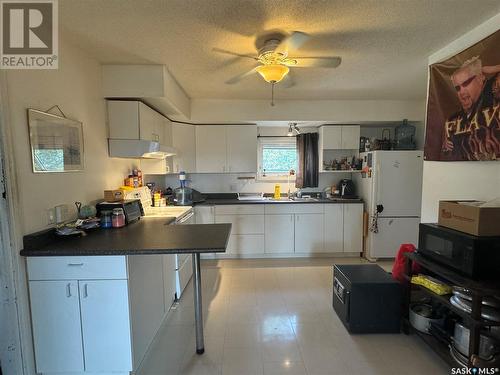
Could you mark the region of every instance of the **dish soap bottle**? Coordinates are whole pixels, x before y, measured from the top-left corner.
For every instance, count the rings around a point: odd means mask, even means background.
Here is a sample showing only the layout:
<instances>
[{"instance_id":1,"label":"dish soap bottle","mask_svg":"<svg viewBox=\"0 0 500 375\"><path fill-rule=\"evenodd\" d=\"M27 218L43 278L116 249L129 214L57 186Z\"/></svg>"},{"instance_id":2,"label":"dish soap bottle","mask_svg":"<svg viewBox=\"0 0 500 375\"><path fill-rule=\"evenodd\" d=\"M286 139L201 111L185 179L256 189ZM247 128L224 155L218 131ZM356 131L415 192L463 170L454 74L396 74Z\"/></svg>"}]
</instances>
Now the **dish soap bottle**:
<instances>
[{"instance_id":1,"label":"dish soap bottle","mask_svg":"<svg viewBox=\"0 0 500 375\"><path fill-rule=\"evenodd\" d=\"M280 185L278 184L276 184L274 188L274 199L280 199L281 195Z\"/></svg>"}]
</instances>

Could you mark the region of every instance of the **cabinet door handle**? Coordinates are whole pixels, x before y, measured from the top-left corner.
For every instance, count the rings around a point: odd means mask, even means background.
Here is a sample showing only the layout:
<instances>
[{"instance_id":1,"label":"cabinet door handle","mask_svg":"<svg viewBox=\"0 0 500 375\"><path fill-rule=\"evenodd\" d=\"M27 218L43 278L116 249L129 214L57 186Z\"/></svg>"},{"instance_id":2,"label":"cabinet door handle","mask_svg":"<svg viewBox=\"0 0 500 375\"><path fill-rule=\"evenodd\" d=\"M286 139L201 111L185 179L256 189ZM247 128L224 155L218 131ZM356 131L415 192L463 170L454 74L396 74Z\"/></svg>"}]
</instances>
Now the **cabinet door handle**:
<instances>
[{"instance_id":1,"label":"cabinet door handle","mask_svg":"<svg viewBox=\"0 0 500 375\"><path fill-rule=\"evenodd\" d=\"M88 297L88 284L84 284L83 297L86 298Z\"/></svg>"},{"instance_id":2,"label":"cabinet door handle","mask_svg":"<svg viewBox=\"0 0 500 375\"><path fill-rule=\"evenodd\" d=\"M297 215L296 217L296 221L299 221L299 217L301 217Z\"/></svg>"},{"instance_id":3,"label":"cabinet door handle","mask_svg":"<svg viewBox=\"0 0 500 375\"><path fill-rule=\"evenodd\" d=\"M82 266L85 264L83 263L68 263L68 266Z\"/></svg>"},{"instance_id":4,"label":"cabinet door handle","mask_svg":"<svg viewBox=\"0 0 500 375\"><path fill-rule=\"evenodd\" d=\"M66 294L68 298L72 296L71 289L71 283L68 283L66 287Z\"/></svg>"}]
</instances>

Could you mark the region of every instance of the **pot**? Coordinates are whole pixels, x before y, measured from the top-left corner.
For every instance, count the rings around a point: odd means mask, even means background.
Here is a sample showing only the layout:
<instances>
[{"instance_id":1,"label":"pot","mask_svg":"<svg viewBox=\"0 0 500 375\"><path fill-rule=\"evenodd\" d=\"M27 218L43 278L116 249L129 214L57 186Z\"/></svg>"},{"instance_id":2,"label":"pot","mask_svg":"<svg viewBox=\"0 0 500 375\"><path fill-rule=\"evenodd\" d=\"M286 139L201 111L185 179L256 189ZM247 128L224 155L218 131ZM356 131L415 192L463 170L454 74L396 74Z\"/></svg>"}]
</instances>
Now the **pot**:
<instances>
[{"instance_id":1,"label":"pot","mask_svg":"<svg viewBox=\"0 0 500 375\"><path fill-rule=\"evenodd\" d=\"M415 303L410 306L409 317L410 324L419 331L424 333L429 334L429 329L431 323L442 325L444 324L444 317L436 315L431 305L424 303Z\"/></svg>"},{"instance_id":2,"label":"pot","mask_svg":"<svg viewBox=\"0 0 500 375\"><path fill-rule=\"evenodd\" d=\"M469 341L470 331L468 328L457 322L455 325L454 330L453 345L455 349L463 355L469 357ZM479 356L484 359L490 358L500 351L500 346L499 342L492 337L485 334L481 332L480 339L479 352Z\"/></svg>"}]
</instances>

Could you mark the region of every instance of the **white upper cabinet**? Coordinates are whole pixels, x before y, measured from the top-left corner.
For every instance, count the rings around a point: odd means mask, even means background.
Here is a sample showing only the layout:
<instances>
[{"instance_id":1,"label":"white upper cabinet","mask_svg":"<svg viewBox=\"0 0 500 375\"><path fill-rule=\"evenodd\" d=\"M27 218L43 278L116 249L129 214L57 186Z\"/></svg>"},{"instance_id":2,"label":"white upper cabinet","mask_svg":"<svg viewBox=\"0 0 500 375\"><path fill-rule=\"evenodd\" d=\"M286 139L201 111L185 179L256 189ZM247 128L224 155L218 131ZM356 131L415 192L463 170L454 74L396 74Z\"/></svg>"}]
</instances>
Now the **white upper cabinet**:
<instances>
[{"instance_id":1,"label":"white upper cabinet","mask_svg":"<svg viewBox=\"0 0 500 375\"><path fill-rule=\"evenodd\" d=\"M227 172L251 172L255 173L257 168L257 126L248 126L232 125L226 127L227 160L226 164Z\"/></svg>"},{"instance_id":2,"label":"white upper cabinet","mask_svg":"<svg viewBox=\"0 0 500 375\"><path fill-rule=\"evenodd\" d=\"M257 166L257 127L252 125L229 126L215 125L200 125L196 127L196 171L199 173L227 173L250 172L256 172Z\"/></svg>"},{"instance_id":3,"label":"white upper cabinet","mask_svg":"<svg viewBox=\"0 0 500 375\"><path fill-rule=\"evenodd\" d=\"M192 125L172 123L172 143L178 152L173 158L173 169L174 173L178 173L181 171L192 172L196 172L196 146L195 133L196 127Z\"/></svg>"},{"instance_id":4,"label":"white upper cabinet","mask_svg":"<svg viewBox=\"0 0 500 375\"><path fill-rule=\"evenodd\" d=\"M342 149L342 126L324 126L320 128L319 135L320 143L320 149Z\"/></svg>"},{"instance_id":5,"label":"white upper cabinet","mask_svg":"<svg viewBox=\"0 0 500 375\"><path fill-rule=\"evenodd\" d=\"M212 125L201 125L196 127L196 171L199 173L222 173L226 172L226 132L224 126Z\"/></svg>"},{"instance_id":6,"label":"white upper cabinet","mask_svg":"<svg viewBox=\"0 0 500 375\"><path fill-rule=\"evenodd\" d=\"M342 138L341 149L355 149L355 150L359 149L360 130L360 126L358 125L354 125L350 126L342 126Z\"/></svg>"},{"instance_id":7,"label":"white upper cabinet","mask_svg":"<svg viewBox=\"0 0 500 375\"><path fill-rule=\"evenodd\" d=\"M164 145L171 145L172 136L171 133L171 124L169 120L162 115L141 102L135 101L125 101L111 100L107 102L109 130L110 138L115 139L139 139L158 142Z\"/></svg>"},{"instance_id":8,"label":"white upper cabinet","mask_svg":"<svg viewBox=\"0 0 500 375\"><path fill-rule=\"evenodd\" d=\"M357 150L359 147L360 129L359 125L333 125L329 126L322 126L319 130L319 142L320 150L342 150L340 149L349 150Z\"/></svg>"}]
</instances>

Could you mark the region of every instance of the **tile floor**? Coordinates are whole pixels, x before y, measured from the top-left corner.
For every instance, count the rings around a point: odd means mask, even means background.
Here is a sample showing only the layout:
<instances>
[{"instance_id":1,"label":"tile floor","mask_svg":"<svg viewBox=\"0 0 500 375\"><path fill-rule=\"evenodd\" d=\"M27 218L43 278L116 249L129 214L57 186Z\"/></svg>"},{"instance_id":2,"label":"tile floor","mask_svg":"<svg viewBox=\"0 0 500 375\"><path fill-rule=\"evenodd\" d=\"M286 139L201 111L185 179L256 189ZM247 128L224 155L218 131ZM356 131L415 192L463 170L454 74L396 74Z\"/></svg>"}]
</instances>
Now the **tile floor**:
<instances>
[{"instance_id":1,"label":"tile floor","mask_svg":"<svg viewBox=\"0 0 500 375\"><path fill-rule=\"evenodd\" d=\"M386 375L449 374L448 368L418 337L401 334L369 335L349 335L332 309L332 271L330 266L334 263L360 263L359 259L343 259L286 260L247 260L203 261L202 272L205 338L205 355L195 355L193 295L192 283L189 284L181 301L169 314L141 367L140 375L276 375L280 374L305 375L382 374ZM386 269L391 265L382 264Z\"/></svg>"}]
</instances>

